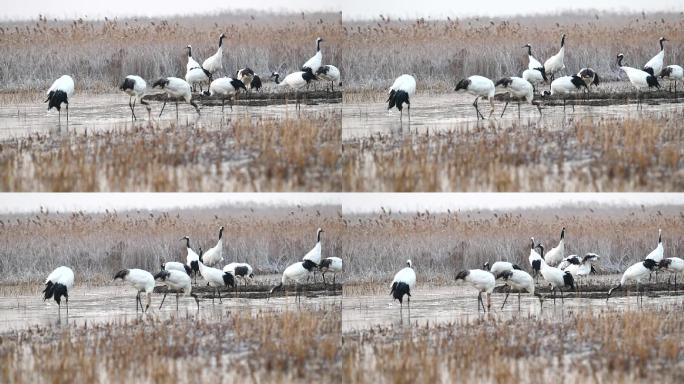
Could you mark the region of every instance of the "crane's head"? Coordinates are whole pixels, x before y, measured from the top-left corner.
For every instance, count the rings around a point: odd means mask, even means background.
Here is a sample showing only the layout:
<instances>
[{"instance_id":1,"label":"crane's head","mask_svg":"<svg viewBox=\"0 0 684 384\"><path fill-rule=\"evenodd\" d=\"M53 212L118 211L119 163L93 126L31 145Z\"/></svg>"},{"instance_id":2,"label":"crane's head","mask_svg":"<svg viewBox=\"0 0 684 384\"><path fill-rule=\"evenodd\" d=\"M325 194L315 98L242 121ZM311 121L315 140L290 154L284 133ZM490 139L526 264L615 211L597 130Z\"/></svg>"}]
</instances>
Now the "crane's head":
<instances>
[{"instance_id":1,"label":"crane's head","mask_svg":"<svg viewBox=\"0 0 684 384\"><path fill-rule=\"evenodd\" d=\"M409 268L412 268L412 262L409 258L406 263Z\"/></svg>"},{"instance_id":2,"label":"crane's head","mask_svg":"<svg viewBox=\"0 0 684 384\"><path fill-rule=\"evenodd\" d=\"M318 37L316 41L318 42L316 43L319 43L325 41L320 37Z\"/></svg>"},{"instance_id":3,"label":"crane's head","mask_svg":"<svg viewBox=\"0 0 684 384\"><path fill-rule=\"evenodd\" d=\"M531 48L531 44L527 43L528 44L526 44L521 48Z\"/></svg>"},{"instance_id":4,"label":"crane's head","mask_svg":"<svg viewBox=\"0 0 684 384\"><path fill-rule=\"evenodd\" d=\"M508 280L511 276L512 278L513 273L512 271L503 271L497 275L496 278L497 279L501 279Z\"/></svg>"},{"instance_id":5,"label":"crane's head","mask_svg":"<svg viewBox=\"0 0 684 384\"><path fill-rule=\"evenodd\" d=\"M225 33L221 33L220 37L218 38L222 39L226 38L226 37Z\"/></svg>"},{"instance_id":6,"label":"crane's head","mask_svg":"<svg viewBox=\"0 0 684 384\"><path fill-rule=\"evenodd\" d=\"M120 279L124 280L127 275L128 275L129 271L127 268L116 273L113 280Z\"/></svg>"},{"instance_id":7,"label":"crane's head","mask_svg":"<svg viewBox=\"0 0 684 384\"><path fill-rule=\"evenodd\" d=\"M622 60L624 59L624 55L621 53L620 52L617 56L617 65L621 67L622 65Z\"/></svg>"},{"instance_id":8,"label":"crane's head","mask_svg":"<svg viewBox=\"0 0 684 384\"><path fill-rule=\"evenodd\" d=\"M530 249L534 249L536 248L534 238L532 237L530 238L531 244L531 245Z\"/></svg>"},{"instance_id":9,"label":"crane's head","mask_svg":"<svg viewBox=\"0 0 684 384\"><path fill-rule=\"evenodd\" d=\"M154 274L154 279L157 280L165 281L170 275L170 272L167 271L163 269L162 270L155 275Z\"/></svg>"},{"instance_id":10,"label":"crane's head","mask_svg":"<svg viewBox=\"0 0 684 384\"><path fill-rule=\"evenodd\" d=\"M658 40L661 42L667 41L669 40L664 37L662 37Z\"/></svg>"},{"instance_id":11,"label":"crane's head","mask_svg":"<svg viewBox=\"0 0 684 384\"><path fill-rule=\"evenodd\" d=\"M490 264L487 262L486 261L483 265L483 269L489 271L490 269Z\"/></svg>"}]
</instances>

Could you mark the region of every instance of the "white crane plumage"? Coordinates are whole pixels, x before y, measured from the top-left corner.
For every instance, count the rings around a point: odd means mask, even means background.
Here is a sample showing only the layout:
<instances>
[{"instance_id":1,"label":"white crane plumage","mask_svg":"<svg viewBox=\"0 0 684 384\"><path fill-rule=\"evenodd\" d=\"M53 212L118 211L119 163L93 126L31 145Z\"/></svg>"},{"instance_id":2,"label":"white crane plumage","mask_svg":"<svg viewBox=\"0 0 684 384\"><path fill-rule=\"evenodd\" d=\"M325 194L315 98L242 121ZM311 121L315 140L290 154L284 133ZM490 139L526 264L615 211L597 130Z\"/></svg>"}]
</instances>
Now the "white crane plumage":
<instances>
[{"instance_id":1,"label":"white crane plumage","mask_svg":"<svg viewBox=\"0 0 684 384\"><path fill-rule=\"evenodd\" d=\"M528 273L519 269L511 269L495 274L496 279L502 279L509 287L518 291L518 309L520 312L521 291L525 291L539 298L540 306L543 301L543 297L539 293L535 292L535 286L533 277ZM503 310L504 306L510 293L510 289L506 295L501 308Z\"/></svg>"},{"instance_id":2,"label":"white crane plumage","mask_svg":"<svg viewBox=\"0 0 684 384\"><path fill-rule=\"evenodd\" d=\"M316 77L322 80L331 82L331 91L334 91L335 84L342 85L340 80L341 76L338 68L332 65L324 65L319 68L315 73Z\"/></svg>"},{"instance_id":3,"label":"white crane plumage","mask_svg":"<svg viewBox=\"0 0 684 384\"><path fill-rule=\"evenodd\" d=\"M228 272L225 272L219 269L207 266L201 261L198 261L199 271L205 281L207 281L208 285L215 288L215 292L218 296L221 303L222 301L219 288L224 286L235 287L235 279L233 275ZM214 304L214 298L216 297L212 296L212 304Z\"/></svg>"},{"instance_id":4,"label":"white crane plumage","mask_svg":"<svg viewBox=\"0 0 684 384\"><path fill-rule=\"evenodd\" d=\"M471 285L478 290L478 313L480 308L480 303L482 306L484 312L486 310L481 296L483 292L487 294L487 310L490 310L491 306L491 294L495 288L496 282L495 276L490 272L479 269L474 269L472 270L465 270L461 271L456 275L455 280L463 280Z\"/></svg>"},{"instance_id":5,"label":"white crane plumage","mask_svg":"<svg viewBox=\"0 0 684 384\"><path fill-rule=\"evenodd\" d=\"M48 111L54 107L58 110L59 116L58 124L61 126L61 105L65 103L67 119L67 128L68 130L69 116L69 100L74 93L75 87L72 77L67 75L64 75L55 80L47 92L47 99L44 101L48 103Z\"/></svg>"},{"instance_id":6,"label":"white crane plumage","mask_svg":"<svg viewBox=\"0 0 684 384\"><path fill-rule=\"evenodd\" d=\"M124 80L120 86L120 90L129 95L129 106L131 110L133 119L137 120L134 110L136 100L145 106L148 112L148 119L150 118L151 110L148 102L142 99L147 89L147 82L139 76L135 75L128 75Z\"/></svg>"},{"instance_id":7,"label":"white crane plumage","mask_svg":"<svg viewBox=\"0 0 684 384\"><path fill-rule=\"evenodd\" d=\"M196 294L192 293L191 279L189 275L181 271L171 269L167 270L162 270L154 276L154 280L159 280L166 284L168 289L176 290L176 311L178 311L179 291L182 290L184 295L193 297L197 305L197 309L199 312L199 299ZM159 307L160 310L168 293L168 290L164 295Z\"/></svg>"},{"instance_id":8,"label":"white crane plumage","mask_svg":"<svg viewBox=\"0 0 684 384\"><path fill-rule=\"evenodd\" d=\"M223 271L226 272L231 273L236 279L239 278L243 280L244 285L247 285L247 280L253 280L254 276L253 269L250 264L244 263L233 262L228 264L224 266Z\"/></svg>"},{"instance_id":9,"label":"white crane plumage","mask_svg":"<svg viewBox=\"0 0 684 384\"><path fill-rule=\"evenodd\" d=\"M555 74L565 68L564 61L564 46L565 42L566 34L562 34L561 43L558 53L552 56L544 62L544 67L546 74L551 76L551 80L553 81Z\"/></svg>"},{"instance_id":10,"label":"white crane plumage","mask_svg":"<svg viewBox=\"0 0 684 384\"><path fill-rule=\"evenodd\" d=\"M627 75L632 85L635 87L637 95L637 107L639 107L641 103L640 96L641 89L660 88L657 78L649 73L642 70L622 65L622 60L624 59L624 55L621 53L617 55L617 64Z\"/></svg>"},{"instance_id":11,"label":"white crane plumage","mask_svg":"<svg viewBox=\"0 0 684 384\"><path fill-rule=\"evenodd\" d=\"M273 72L271 76L279 87L288 87L295 91L296 105L297 108L300 108L300 101L298 93L301 89L307 85L312 81L317 79L315 75L309 71L298 71L300 72L295 72L288 75L280 81L279 79L280 75L278 72Z\"/></svg>"},{"instance_id":12,"label":"white crane plumage","mask_svg":"<svg viewBox=\"0 0 684 384\"><path fill-rule=\"evenodd\" d=\"M223 53L223 40L226 36L223 32L219 37L219 41L217 51L216 53L208 58L202 63L202 67L208 71L210 76L209 75L210 81L213 80L213 75L217 73L223 69L222 65Z\"/></svg>"},{"instance_id":13,"label":"white crane plumage","mask_svg":"<svg viewBox=\"0 0 684 384\"><path fill-rule=\"evenodd\" d=\"M396 273L392 281L390 294L393 298L393 300L398 300L400 303L400 317L403 317L403 297L407 295L407 303L410 319L410 302L411 292L414 288L416 283L416 275L413 269L411 259L406 261L407 266Z\"/></svg>"},{"instance_id":14,"label":"white crane plumage","mask_svg":"<svg viewBox=\"0 0 684 384\"><path fill-rule=\"evenodd\" d=\"M388 104L388 110L396 107L400 112L400 122L402 122L403 116L403 104L406 104L409 122L410 125L410 97L414 95L416 91L416 81L413 76L406 74L401 74L393 83L389 90L389 95L387 100Z\"/></svg>"},{"instance_id":15,"label":"white crane plumage","mask_svg":"<svg viewBox=\"0 0 684 384\"><path fill-rule=\"evenodd\" d=\"M557 246L551 249L545 254L544 258L547 264L551 266L556 266L564 259L565 255L565 247L564 243L566 227L563 227L560 236L559 242Z\"/></svg>"},{"instance_id":16,"label":"white crane plumage","mask_svg":"<svg viewBox=\"0 0 684 384\"><path fill-rule=\"evenodd\" d=\"M493 81L483 76L474 75L459 81L455 89L456 92L461 91L466 91L471 94L476 96L473 105L476 110L476 115L478 119L480 118L484 119L484 116L480 113L477 102L481 98L486 98L490 101L491 110L489 116L491 116L494 112L494 105L495 85Z\"/></svg>"},{"instance_id":17,"label":"white crane plumage","mask_svg":"<svg viewBox=\"0 0 684 384\"><path fill-rule=\"evenodd\" d=\"M658 267L658 263L651 259L647 259L645 260L634 264L625 270L618 285L609 290L606 301L608 301L614 290L624 288L625 284L631 281L636 283L637 296L639 294L639 285L642 279L643 279L650 275Z\"/></svg>"},{"instance_id":18,"label":"white crane plumage","mask_svg":"<svg viewBox=\"0 0 684 384\"><path fill-rule=\"evenodd\" d=\"M572 261L565 268L557 267L565 272L571 273L575 281L575 284L579 293L580 289L579 281L586 276L590 275L593 270L593 263L599 260L600 256L595 253L587 253L580 261L578 257L574 259L567 259Z\"/></svg>"},{"instance_id":19,"label":"white crane plumage","mask_svg":"<svg viewBox=\"0 0 684 384\"><path fill-rule=\"evenodd\" d=\"M523 72L523 78L524 78L534 85L540 82L548 82L545 69L543 65L532 55L531 46L530 44L526 44L523 48L527 48L528 52L528 69Z\"/></svg>"},{"instance_id":20,"label":"white crane plumage","mask_svg":"<svg viewBox=\"0 0 684 384\"><path fill-rule=\"evenodd\" d=\"M335 282L336 274L342 271L343 266L342 259L338 257L327 257L329 258L322 259L319 265L319 269L322 275L324 284L325 284L325 273L333 273L333 285Z\"/></svg>"},{"instance_id":21,"label":"white crane plumage","mask_svg":"<svg viewBox=\"0 0 684 384\"><path fill-rule=\"evenodd\" d=\"M517 265L510 262L504 261L498 261L493 263L490 268L489 262L485 262L483 265L483 269L488 271L496 277L503 272L510 271L514 269L521 270L520 266Z\"/></svg>"},{"instance_id":22,"label":"white crane plumage","mask_svg":"<svg viewBox=\"0 0 684 384\"><path fill-rule=\"evenodd\" d=\"M495 87L517 99L518 109L518 117L521 118L520 110L521 98L531 105L536 106L541 117L541 107L539 102L534 100L534 89L532 84L528 81L519 77L505 77L496 82ZM500 117L502 118L509 103L509 100L507 100Z\"/></svg>"},{"instance_id":23,"label":"white crane plumage","mask_svg":"<svg viewBox=\"0 0 684 384\"><path fill-rule=\"evenodd\" d=\"M668 257L670 258L665 258L661 260L658 266L660 268L670 272L674 274L674 278L675 292L677 289L677 273L684 273L684 260L680 258L676 257Z\"/></svg>"},{"instance_id":24,"label":"white crane plumage","mask_svg":"<svg viewBox=\"0 0 684 384\"><path fill-rule=\"evenodd\" d=\"M584 82L588 86L584 89L587 91L589 90L588 87L592 85L598 86L600 84L600 80L599 76L596 71L591 68L582 68L577 74Z\"/></svg>"},{"instance_id":25,"label":"white crane plumage","mask_svg":"<svg viewBox=\"0 0 684 384\"><path fill-rule=\"evenodd\" d=\"M314 247L303 256L302 261L311 261L317 269L321 261L321 235L324 231L320 228L317 229L316 242ZM315 283L315 269L313 272L314 280Z\"/></svg>"},{"instance_id":26,"label":"white crane plumage","mask_svg":"<svg viewBox=\"0 0 684 384\"><path fill-rule=\"evenodd\" d=\"M215 80L211 83L208 91L205 91L205 95L212 96L220 96L222 100L222 113L224 109L225 100L230 97L232 98L230 105L232 111L234 101L240 89L247 90L244 83L240 80L227 77L223 77Z\"/></svg>"},{"instance_id":27,"label":"white crane plumage","mask_svg":"<svg viewBox=\"0 0 684 384\"><path fill-rule=\"evenodd\" d=\"M320 43L324 41L322 38L318 37L316 40L316 51L315 55L305 62L302 67L301 70L305 72L308 70L314 75L322 65L322 55L320 47Z\"/></svg>"},{"instance_id":28,"label":"white crane plumage","mask_svg":"<svg viewBox=\"0 0 684 384\"><path fill-rule=\"evenodd\" d=\"M205 69L201 67L196 67L186 72L185 80L191 87L191 91L196 89L195 85L199 85L200 91L201 93L203 90L203 84L205 83L209 84L211 79L211 74Z\"/></svg>"},{"instance_id":29,"label":"white crane plumage","mask_svg":"<svg viewBox=\"0 0 684 384\"><path fill-rule=\"evenodd\" d=\"M531 243L530 250L530 254L528 257L529 262L532 269L534 277L537 277L540 271L541 266L542 256L536 251L536 247L535 242L533 237L530 238Z\"/></svg>"},{"instance_id":30,"label":"white crane plumage","mask_svg":"<svg viewBox=\"0 0 684 384\"><path fill-rule=\"evenodd\" d=\"M200 256L191 248L189 236L185 236L180 239L182 241L186 241L186 248L187 252L186 259L186 264L191 270L194 275L195 280L199 272L199 268Z\"/></svg>"},{"instance_id":31,"label":"white crane plumage","mask_svg":"<svg viewBox=\"0 0 684 384\"><path fill-rule=\"evenodd\" d=\"M136 313L138 310L138 304L140 305L140 309L145 313L151 304L151 297L155 284L154 276L149 272L141 269L137 269L125 269L118 272L114 275L114 280L120 279L128 283L136 289ZM144 292L147 300L147 303L144 309L139 295Z\"/></svg>"},{"instance_id":32,"label":"white crane plumage","mask_svg":"<svg viewBox=\"0 0 684 384\"><path fill-rule=\"evenodd\" d=\"M192 272L192 270L190 266L186 264L179 262L173 261L169 261L171 262L162 262L161 264L161 268L162 270L166 270L168 271L173 270L185 273L189 276L191 276Z\"/></svg>"},{"instance_id":33,"label":"white crane plumage","mask_svg":"<svg viewBox=\"0 0 684 384\"><path fill-rule=\"evenodd\" d=\"M64 297L65 301L67 316L68 319L68 303L69 299L68 294L69 290L73 287L74 281L74 274L70 267L60 266L51 272L46 279L44 283L45 287L43 291L44 301L53 298L58 305L58 313L61 318L61 298Z\"/></svg>"},{"instance_id":34,"label":"white crane plumage","mask_svg":"<svg viewBox=\"0 0 684 384\"><path fill-rule=\"evenodd\" d=\"M236 73L236 78L242 82L245 86L246 87L251 89L251 84L255 77L256 76L253 70L249 68L241 68L243 69L239 69Z\"/></svg>"},{"instance_id":35,"label":"white crane plumage","mask_svg":"<svg viewBox=\"0 0 684 384\"><path fill-rule=\"evenodd\" d=\"M644 65L643 70L648 73L652 76L656 76L661 73L663 67L664 57L664 42L669 40L664 37L659 38L660 51Z\"/></svg>"},{"instance_id":36,"label":"white crane plumage","mask_svg":"<svg viewBox=\"0 0 684 384\"><path fill-rule=\"evenodd\" d=\"M200 111L198 105L192 100L191 87L185 80L174 77L169 77L165 78L158 79L153 85L153 88L164 90L167 96L159 115L161 117L165 106L170 97L171 98L175 99L176 109L176 120L178 120L178 99L181 98L194 107L198 115L200 115Z\"/></svg>"},{"instance_id":37,"label":"white crane plumage","mask_svg":"<svg viewBox=\"0 0 684 384\"><path fill-rule=\"evenodd\" d=\"M215 246L205 251L202 257L202 261L205 265L210 266L214 266L223 262L223 238L222 240L224 228L222 225L219 229L219 233L217 243Z\"/></svg>"},{"instance_id":38,"label":"white crane plumage","mask_svg":"<svg viewBox=\"0 0 684 384\"><path fill-rule=\"evenodd\" d=\"M677 92L677 81L681 81L684 80L684 68L678 65L669 65L660 72L660 76L662 79L666 79L674 82L674 87L675 99ZM672 84L670 84L670 92L672 89Z\"/></svg>"},{"instance_id":39,"label":"white crane plumage","mask_svg":"<svg viewBox=\"0 0 684 384\"><path fill-rule=\"evenodd\" d=\"M192 69L196 68L200 68L201 66L192 56L192 49L191 45L187 45L186 49L188 50L187 57L186 72L188 72Z\"/></svg>"},{"instance_id":40,"label":"white crane plumage","mask_svg":"<svg viewBox=\"0 0 684 384\"><path fill-rule=\"evenodd\" d=\"M555 267L553 267L546 263L544 255L544 248L541 243L537 246L540 248L542 257L541 262L540 272L545 281L550 284L553 294L554 305L555 305L556 289L560 290L561 296L561 300L564 301L563 288L575 289L574 278L570 272L565 272Z\"/></svg>"},{"instance_id":41,"label":"white crane plumage","mask_svg":"<svg viewBox=\"0 0 684 384\"><path fill-rule=\"evenodd\" d=\"M309 274L317 267L309 260L301 262L297 262L287 267L282 274L280 283L271 289L269 293L269 299L275 290L283 289L283 286L287 284L295 284L296 296L301 302L299 287L309 276Z\"/></svg>"},{"instance_id":42,"label":"white crane plumage","mask_svg":"<svg viewBox=\"0 0 684 384\"><path fill-rule=\"evenodd\" d=\"M550 88L551 89L550 93L545 92L544 95L559 95L563 96L563 106L565 112L567 99L566 96L581 88L582 87L587 88L587 86L583 79L577 75L572 75L570 76L566 76L560 77L552 81ZM574 112L574 102L572 105Z\"/></svg>"}]
</instances>

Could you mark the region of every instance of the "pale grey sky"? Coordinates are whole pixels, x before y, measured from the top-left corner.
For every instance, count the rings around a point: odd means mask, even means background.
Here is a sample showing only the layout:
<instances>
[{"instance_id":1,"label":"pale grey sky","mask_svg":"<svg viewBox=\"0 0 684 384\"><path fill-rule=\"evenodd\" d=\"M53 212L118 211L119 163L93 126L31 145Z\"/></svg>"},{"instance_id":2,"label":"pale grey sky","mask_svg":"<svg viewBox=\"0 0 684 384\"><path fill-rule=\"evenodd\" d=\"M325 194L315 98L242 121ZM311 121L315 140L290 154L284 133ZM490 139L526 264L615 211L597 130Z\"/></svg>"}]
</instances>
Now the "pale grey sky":
<instances>
[{"instance_id":1,"label":"pale grey sky","mask_svg":"<svg viewBox=\"0 0 684 384\"><path fill-rule=\"evenodd\" d=\"M431 0L411 1L389 0L262 0L251 2L228 0L203 0L199 2L192 2L185 0L150 0L146 1L132 0L103 1L81 0L24 0L22 1L4 1L0 15L0 19L35 19L40 14L58 18L71 18L85 16L96 18L119 16L162 16L204 13L215 13L224 10L251 8L256 10L291 11L342 11L345 18L356 19L375 19L380 14L406 18L427 17L437 18L474 16L499 16L538 13L553 13L565 10L590 9L624 11L684 11L684 0L559 0L555 1L521 0L456 1L450 0Z\"/></svg>"}]
</instances>

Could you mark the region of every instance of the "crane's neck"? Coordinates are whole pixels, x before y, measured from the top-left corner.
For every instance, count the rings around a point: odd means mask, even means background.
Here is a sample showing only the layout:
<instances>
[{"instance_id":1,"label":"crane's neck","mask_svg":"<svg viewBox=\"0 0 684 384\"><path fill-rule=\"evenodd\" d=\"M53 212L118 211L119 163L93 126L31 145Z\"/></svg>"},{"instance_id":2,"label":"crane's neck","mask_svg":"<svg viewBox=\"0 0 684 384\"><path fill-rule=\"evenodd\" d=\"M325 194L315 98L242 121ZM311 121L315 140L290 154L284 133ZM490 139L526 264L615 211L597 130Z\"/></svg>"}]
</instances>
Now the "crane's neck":
<instances>
[{"instance_id":1,"label":"crane's neck","mask_svg":"<svg viewBox=\"0 0 684 384\"><path fill-rule=\"evenodd\" d=\"M617 59L617 63L618 67L622 67L623 66L622 63L623 57L620 57L620 55Z\"/></svg>"},{"instance_id":2,"label":"crane's neck","mask_svg":"<svg viewBox=\"0 0 684 384\"><path fill-rule=\"evenodd\" d=\"M320 52L320 40L317 40L317 52ZM661 44L662 46L662 41Z\"/></svg>"},{"instance_id":3,"label":"crane's neck","mask_svg":"<svg viewBox=\"0 0 684 384\"><path fill-rule=\"evenodd\" d=\"M188 51L188 57L192 57L192 53L191 52L192 48L191 47L187 47Z\"/></svg>"},{"instance_id":4,"label":"crane's neck","mask_svg":"<svg viewBox=\"0 0 684 384\"><path fill-rule=\"evenodd\" d=\"M561 40L561 44L560 47L563 48L564 46L565 39L565 35L563 35Z\"/></svg>"},{"instance_id":5,"label":"crane's neck","mask_svg":"<svg viewBox=\"0 0 684 384\"><path fill-rule=\"evenodd\" d=\"M320 244L321 238L321 231L318 231L317 236L317 244Z\"/></svg>"},{"instance_id":6,"label":"crane's neck","mask_svg":"<svg viewBox=\"0 0 684 384\"><path fill-rule=\"evenodd\" d=\"M220 227L219 235L218 239L221 240L222 238L223 233L224 229L223 226L221 229Z\"/></svg>"},{"instance_id":7,"label":"crane's neck","mask_svg":"<svg viewBox=\"0 0 684 384\"><path fill-rule=\"evenodd\" d=\"M661 51L665 50L664 49L664 40L660 40L659 43L660 43Z\"/></svg>"},{"instance_id":8,"label":"crane's neck","mask_svg":"<svg viewBox=\"0 0 684 384\"><path fill-rule=\"evenodd\" d=\"M188 238L185 239L186 243L186 247L189 249L191 249L190 244L190 239Z\"/></svg>"},{"instance_id":9,"label":"crane's neck","mask_svg":"<svg viewBox=\"0 0 684 384\"><path fill-rule=\"evenodd\" d=\"M223 38L224 39L226 37L222 35L221 37L220 35L218 47L220 50L222 47Z\"/></svg>"},{"instance_id":10,"label":"crane's neck","mask_svg":"<svg viewBox=\"0 0 684 384\"><path fill-rule=\"evenodd\" d=\"M532 57L533 56L531 50L531 46L527 46L528 54L528 56Z\"/></svg>"}]
</instances>

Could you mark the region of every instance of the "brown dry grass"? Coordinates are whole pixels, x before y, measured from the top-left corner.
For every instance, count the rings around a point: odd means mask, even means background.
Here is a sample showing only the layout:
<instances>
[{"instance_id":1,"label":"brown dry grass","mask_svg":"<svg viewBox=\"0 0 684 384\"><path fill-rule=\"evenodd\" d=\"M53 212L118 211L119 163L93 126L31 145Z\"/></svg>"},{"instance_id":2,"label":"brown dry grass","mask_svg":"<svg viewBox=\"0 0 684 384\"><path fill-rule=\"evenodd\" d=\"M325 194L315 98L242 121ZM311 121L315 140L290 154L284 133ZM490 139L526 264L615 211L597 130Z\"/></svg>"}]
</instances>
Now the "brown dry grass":
<instances>
[{"instance_id":1,"label":"brown dry grass","mask_svg":"<svg viewBox=\"0 0 684 384\"><path fill-rule=\"evenodd\" d=\"M184 242L178 240L185 235L190 236L193 249L197 251L199 246L206 250L215 245L219 226L225 226L223 257L226 264L233 261L248 262L254 267L256 273L276 273L299 259L315 245L316 228L321 227L326 231L322 241L322 252L329 256L341 254L341 244L338 239L341 232L340 206L278 207L262 206L227 206L210 209L174 210L163 212L109 212L105 214L88 214L81 212L60 214L45 212L29 215L0 215L0 269L2 276L0 282L6 285L28 282L42 282L49 272L60 265L68 265L74 270L78 284L110 281L115 272L123 268L140 268L157 272L161 261L185 261L186 254Z\"/></svg>"},{"instance_id":2,"label":"brown dry grass","mask_svg":"<svg viewBox=\"0 0 684 384\"><path fill-rule=\"evenodd\" d=\"M507 260L518 264L529 271L529 238L534 237L537 242L541 241L549 249L558 243L561 227L567 227L565 246L566 254L598 253L601 258L596 267L600 274L620 272L633 263L644 258L657 245L658 229L662 227L665 257L684 255L684 206L623 208L604 206L567 206L553 208L502 211L474 211L439 213L422 212L414 215L388 212L377 214L344 214L345 229L340 239L343 245L342 257L346 263L346 273L355 278L344 282L346 286L359 283L372 291L374 283L388 283L396 271L404 267L406 259L412 259L420 284L431 283L439 284L451 281L458 270L480 268L485 261Z\"/></svg>"},{"instance_id":3,"label":"brown dry grass","mask_svg":"<svg viewBox=\"0 0 684 384\"><path fill-rule=\"evenodd\" d=\"M550 129L533 122L502 129L492 122L478 125L467 131L456 126L452 132L440 132L427 135L380 136L344 141L343 166L344 189L348 191L415 191L419 192L448 191L533 191L537 192L550 191L600 192L611 191L679 191L684 190L684 127L675 115L645 119L639 118L586 118L565 120L559 129Z\"/></svg>"},{"instance_id":4,"label":"brown dry grass","mask_svg":"<svg viewBox=\"0 0 684 384\"><path fill-rule=\"evenodd\" d=\"M426 382L449 382L455 379L465 382L507 383L536 383L557 381L560 376L567 383L604 382L681 382L684 378L682 362L684 358L684 321L680 315L681 307L669 307L656 310L617 312L610 311L574 313L565 314L564 321L521 318L504 321L486 318L469 323L413 328L378 328L363 332L350 333L343 336L343 366L345 382L403 383Z\"/></svg>"},{"instance_id":5,"label":"brown dry grass","mask_svg":"<svg viewBox=\"0 0 684 384\"><path fill-rule=\"evenodd\" d=\"M49 191L60 192L77 191L88 192L111 191L337 191L342 189L340 158L341 118L339 112L330 112L308 119L263 119L240 118L220 127L215 123L201 127L167 127L138 125L133 129L70 135L37 135L5 141L0 144L0 191Z\"/></svg>"},{"instance_id":6,"label":"brown dry grass","mask_svg":"<svg viewBox=\"0 0 684 384\"><path fill-rule=\"evenodd\" d=\"M315 38L321 35L326 41L322 47L326 64L337 64L343 59L340 48L343 41L340 13L319 13L283 14L263 12L232 12L205 16L176 17L161 19L152 18L112 19L100 21L77 20L67 21L48 20L42 17L34 21L0 23L0 81L5 91L46 89L57 78L63 74L70 74L75 80L77 92L84 89L110 90L117 86L126 75L136 74L150 80L165 76L184 77L187 52L184 48L189 44L193 46L193 56L202 61L215 53L219 34L226 33L223 62L225 71L230 74L246 66L265 76L276 70L285 73L298 70L303 63L315 53Z\"/></svg>"},{"instance_id":7,"label":"brown dry grass","mask_svg":"<svg viewBox=\"0 0 684 384\"><path fill-rule=\"evenodd\" d=\"M208 382L264 382L283 383L320 381L325 382L338 382L341 375L341 319L339 307L323 311L289 311L281 313L259 312L253 315L236 312L230 312L218 318L179 318L167 320L149 319L72 327L38 327L23 331L16 331L0 336L0 381L6 383L23 383L46 382L56 383L131 382L175 382L179 383Z\"/></svg>"},{"instance_id":8,"label":"brown dry grass","mask_svg":"<svg viewBox=\"0 0 684 384\"><path fill-rule=\"evenodd\" d=\"M679 13L626 14L582 12L551 15L519 16L508 18L470 18L451 20L398 20L385 18L370 21L344 22L344 30L347 37L342 47L346 54L340 71L346 74L347 89L365 89L386 90L395 78L404 73L416 75L419 89L452 90L458 79L477 74L497 79L505 76L520 75L527 66L527 55L522 45L532 43L534 56L542 63L558 51L562 33L567 33L565 64L569 73L576 73L580 68L589 66L597 70L602 79L617 80L616 54L625 53L625 64L639 68L659 51L658 39L663 35L672 41L667 45L666 64L682 64L684 57L684 21Z\"/></svg>"}]
</instances>

